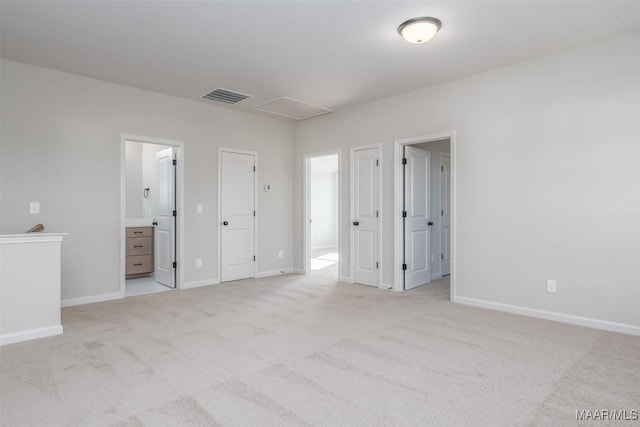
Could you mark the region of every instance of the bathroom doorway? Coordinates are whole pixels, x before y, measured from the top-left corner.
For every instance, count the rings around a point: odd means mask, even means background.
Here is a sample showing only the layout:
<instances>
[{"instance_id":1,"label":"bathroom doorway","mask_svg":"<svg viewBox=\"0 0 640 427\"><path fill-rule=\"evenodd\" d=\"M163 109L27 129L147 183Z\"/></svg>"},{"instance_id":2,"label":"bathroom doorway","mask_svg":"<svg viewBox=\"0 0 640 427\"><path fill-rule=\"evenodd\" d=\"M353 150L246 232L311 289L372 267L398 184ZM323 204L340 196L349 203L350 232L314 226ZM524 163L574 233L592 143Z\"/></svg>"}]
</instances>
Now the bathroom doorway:
<instances>
[{"instance_id":1,"label":"bathroom doorway","mask_svg":"<svg viewBox=\"0 0 640 427\"><path fill-rule=\"evenodd\" d=\"M179 228L179 182L179 162L181 146L169 141L148 138L126 137L123 141L123 259L121 293L126 296L154 293L174 289L178 286L178 238L181 234Z\"/></svg>"},{"instance_id":2,"label":"bathroom doorway","mask_svg":"<svg viewBox=\"0 0 640 427\"><path fill-rule=\"evenodd\" d=\"M306 219L305 242L305 274L323 275L338 280L340 268L340 228L339 224L340 212L340 198L339 194L340 182L340 151L311 154L305 156L305 215Z\"/></svg>"}]
</instances>

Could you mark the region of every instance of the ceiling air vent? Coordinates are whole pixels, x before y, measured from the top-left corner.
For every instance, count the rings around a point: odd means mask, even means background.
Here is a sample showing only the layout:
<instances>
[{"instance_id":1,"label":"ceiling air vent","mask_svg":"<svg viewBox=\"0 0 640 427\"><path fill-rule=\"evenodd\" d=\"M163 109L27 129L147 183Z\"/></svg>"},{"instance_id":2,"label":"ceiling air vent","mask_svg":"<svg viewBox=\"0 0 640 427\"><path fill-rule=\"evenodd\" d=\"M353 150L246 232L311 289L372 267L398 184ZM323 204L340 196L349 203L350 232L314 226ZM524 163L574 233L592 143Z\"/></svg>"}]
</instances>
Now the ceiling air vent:
<instances>
[{"instance_id":1,"label":"ceiling air vent","mask_svg":"<svg viewBox=\"0 0 640 427\"><path fill-rule=\"evenodd\" d=\"M252 96L236 92L221 88L219 88L202 97L203 98L228 104L235 104L239 102L252 97Z\"/></svg>"}]
</instances>

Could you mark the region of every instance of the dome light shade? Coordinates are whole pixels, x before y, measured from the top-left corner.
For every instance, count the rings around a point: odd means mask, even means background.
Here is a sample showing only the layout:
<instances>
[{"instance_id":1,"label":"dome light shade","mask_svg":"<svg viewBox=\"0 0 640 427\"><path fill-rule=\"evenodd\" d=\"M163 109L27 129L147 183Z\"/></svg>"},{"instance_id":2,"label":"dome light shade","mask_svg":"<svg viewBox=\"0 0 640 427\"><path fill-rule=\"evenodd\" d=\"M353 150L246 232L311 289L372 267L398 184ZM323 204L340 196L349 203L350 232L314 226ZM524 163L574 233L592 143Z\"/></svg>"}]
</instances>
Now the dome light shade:
<instances>
[{"instance_id":1,"label":"dome light shade","mask_svg":"<svg viewBox=\"0 0 640 427\"><path fill-rule=\"evenodd\" d=\"M420 17L408 20L402 23L398 28L398 33L408 42L416 44L422 44L432 39L441 27L442 25L441 21L435 18L429 17Z\"/></svg>"}]
</instances>

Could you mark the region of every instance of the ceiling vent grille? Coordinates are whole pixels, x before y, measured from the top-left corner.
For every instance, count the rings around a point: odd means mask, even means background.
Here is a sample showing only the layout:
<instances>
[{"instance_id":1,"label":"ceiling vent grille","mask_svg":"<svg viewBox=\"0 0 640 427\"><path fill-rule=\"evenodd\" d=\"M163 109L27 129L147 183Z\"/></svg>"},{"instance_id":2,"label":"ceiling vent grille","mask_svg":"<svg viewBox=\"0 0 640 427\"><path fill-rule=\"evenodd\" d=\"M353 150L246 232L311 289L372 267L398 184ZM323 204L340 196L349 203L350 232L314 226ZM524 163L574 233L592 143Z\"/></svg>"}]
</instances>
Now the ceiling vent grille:
<instances>
[{"instance_id":1,"label":"ceiling vent grille","mask_svg":"<svg viewBox=\"0 0 640 427\"><path fill-rule=\"evenodd\" d=\"M221 88L219 88L202 97L203 98L228 104L235 104L239 102L252 97L252 96L236 92Z\"/></svg>"}]
</instances>

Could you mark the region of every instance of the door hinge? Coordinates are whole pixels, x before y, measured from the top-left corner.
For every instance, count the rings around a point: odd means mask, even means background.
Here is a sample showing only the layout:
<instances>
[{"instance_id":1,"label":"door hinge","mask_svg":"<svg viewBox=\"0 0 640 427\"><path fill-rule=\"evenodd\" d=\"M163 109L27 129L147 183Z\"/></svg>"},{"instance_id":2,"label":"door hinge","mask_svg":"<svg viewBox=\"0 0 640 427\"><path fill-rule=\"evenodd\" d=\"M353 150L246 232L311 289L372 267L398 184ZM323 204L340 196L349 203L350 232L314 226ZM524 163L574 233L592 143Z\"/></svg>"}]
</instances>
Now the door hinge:
<instances>
[{"instance_id":1,"label":"door hinge","mask_svg":"<svg viewBox=\"0 0 640 427\"><path fill-rule=\"evenodd\" d=\"M404 264L402 264L402 269L403 271L407 270L407 264L402 263Z\"/></svg>"},{"instance_id":2,"label":"door hinge","mask_svg":"<svg viewBox=\"0 0 640 427\"><path fill-rule=\"evenodd\" d=\"M445 167L441 166L441 172L444 172L444 168Z\"/></svg>"},{"instance_id":3,"label":"door hinge","mask_svg":"<svg viewBox=\"0 0 640 427\"><path fill-rule=\"evenodd\" d=\"M407 217L407 212L405 211L402 212L402 217L405 218Z\"/></svg>"},{"instance_id":4,"label":"door hinge","mask_svg":"<svg viewBox=\"0 0 640 427\"><path fill-rule=\"evenodd\" d=\"M256 166L253 166L253 171L256 172Z\"/></svg>"},{"instance_id":5,"label":"door hinge","mask_svg":"<svg viewBox=\"0 0 640 427\"><path fill-rule=\"evenodd\" d=\"M376 269L379 269L379 262L376 262Z\"/></svg>"},{"instance_id":6,"label":"door hinge","mask_svg":"<svg viewBox=\"0 0 640 427\"><path fill-rule=\"evenodd\" d=\"M443 258L443 254L441 254L441 260L445 259Z\"/></svg>"},{"instance_id":7,"label":"door hinge","mask_svg":"<svg viewBox=\"0 0 640 427\"><path fill-rule=\"evenodd\" d=\"M174 269L177 268L177 263L175 260L173 263L173 267Z\"/></svg>"},{"instance_id":8,"label":"door hinge","mask_svg":"<svg viewBox=\"0 0 640 427\"><path fill-rule=\"evenodd\" d=\"M407 159L405 158L402 159L402 164L405 165L407 164Z\"/></svg>"},{"instance_id":9,"label":"door hinge","mask_svg":"<svg viewBox=\"0 0 640 427\"><path fill-rule=\"evenodd\" d=\"M256 261L256 257L254 254L253 259L254 263Z\"/></svg>"},{"instance_id":10,"label":"door hinge","mask_svg":"<svg viewBox=\"0 0 640 427\"><path fill-rule=\"evenodd\" d=\"M379 161L380 160L376 159L376 166L379 166Z\"/></svg>"},{"instance_id":11,"label":"door hinge","mask_svg":"<svg viewBox=\"0 0 640 427\"><path fill-rule=\"evenodd\" d=\"M177 211L175 210L173 210L172 215L174 217L178 216L177 215Z\"/></svg>"},{"instance_id":12,"label":"door hinge","mask_svg":"<svg viewBox=\"0 0 640 427\"><path fill-rule=\"evenodd\" d=\"M253 214L254 218L256 216L256 212L254 209Z\"/></svg>"},{"instance_id":13,"label":"door hinge","mask_svg":"<svg viewBox=\"0 0 640 427\"><path fill-rule=\"evenodd\" d=\"M172 161L173 166L176 166L177 165L177 161L178 160L174 159Z\"/></svg>"},{"instance_id":14,"label":"door hinge","mask_svg":"<svg viewBox=\"0 0 640 427\"><path fill-rule=\"evenodd\" d=\"M441 210L441 216L443 216L443 210Z\"/></svg>"},{"instance_id":15,"label":"door hinge","mask_svg":"<svg viewBox=\"0 0 640 427\"><path fill-rule=\"evenodd\" d=\"M376 217L379 217L379 212L377 209L376 213Z\"/></svg>"}]
</instances>

